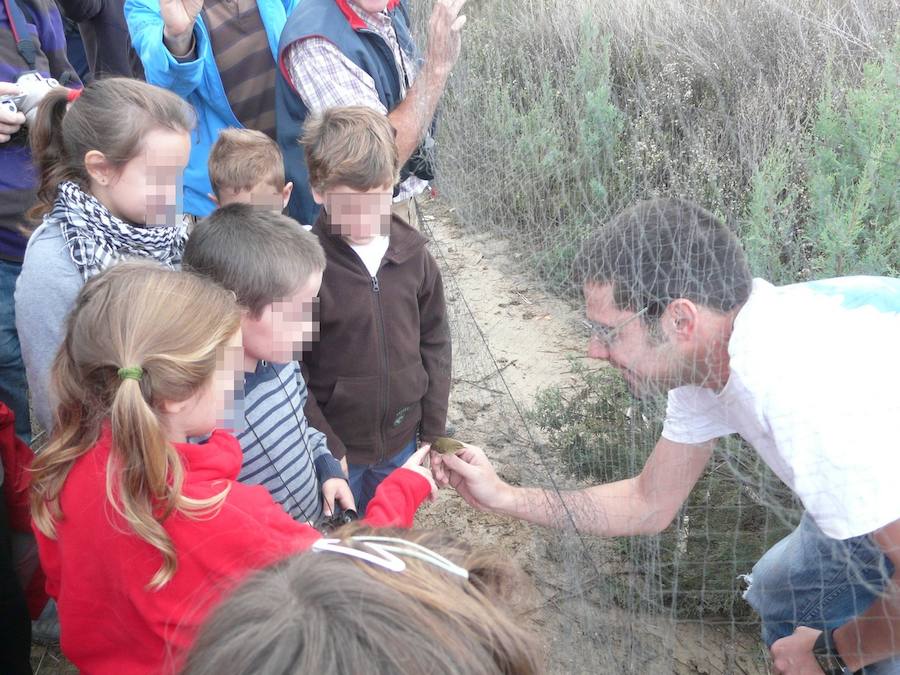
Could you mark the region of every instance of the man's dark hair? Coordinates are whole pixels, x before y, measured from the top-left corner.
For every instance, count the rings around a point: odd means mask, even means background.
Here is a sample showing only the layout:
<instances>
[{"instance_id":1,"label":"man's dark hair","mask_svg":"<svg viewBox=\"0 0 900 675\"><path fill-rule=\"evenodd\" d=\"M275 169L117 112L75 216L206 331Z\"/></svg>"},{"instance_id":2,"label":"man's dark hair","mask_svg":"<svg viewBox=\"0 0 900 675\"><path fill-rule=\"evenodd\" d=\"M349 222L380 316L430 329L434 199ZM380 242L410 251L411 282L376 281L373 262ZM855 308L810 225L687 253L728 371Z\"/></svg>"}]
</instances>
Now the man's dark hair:
<instances>
[{"instance_id":1,"label":"man's dark hair","mask_svg":"<svg viewBox=\"0 0 900 675\"><path fill-rule=\"evenodd\" d=\"M245 204L231 204L220 208L196 224L187 242L183 257L184 269L210 278L234 293L239 304L248 309L257 318L266 306L276 300L290 296L315 273L324 270L326 263L324 253L317 238L293 219Z\"/></svg>"},{"instance_id":2,"label":"man's dark hair","mask_svg":"<svg viewBox=\"0 0 900 675\"><path fill-rule=\"evenodd\" d=\"M693 203L681 199L660 198L640 202L621 212L587 239L576 257L574 268L576 279L581 283L612 284L614 301L619 309L641 310L646 306L648 317L658 318L673 299L684 298L711 309L726 312L745 302L750 294L752 279L741 245L732 231L712 214Z\"/></svg>"}]
</instances>

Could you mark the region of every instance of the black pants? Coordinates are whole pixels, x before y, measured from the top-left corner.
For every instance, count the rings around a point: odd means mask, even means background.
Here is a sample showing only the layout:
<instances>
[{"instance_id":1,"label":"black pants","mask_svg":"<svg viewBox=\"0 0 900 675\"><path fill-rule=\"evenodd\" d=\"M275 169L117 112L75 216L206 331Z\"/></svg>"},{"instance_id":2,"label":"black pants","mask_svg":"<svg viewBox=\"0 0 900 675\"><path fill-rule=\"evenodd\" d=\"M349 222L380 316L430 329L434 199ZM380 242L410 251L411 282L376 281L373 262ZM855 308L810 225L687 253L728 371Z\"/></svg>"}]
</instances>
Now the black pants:
<instances>
[{"instance_id":1,"label":"black pants","mask_svg":"<svg viewBox=\"0 0 900 675\"><path fill-rule=\"evenodd\" d=\"M5 504L0 494L0 637L0 673L15 675L32 673L30 662L31 638L31 625L24 593L13 566L11 536Z\"/></svg>"}]
</instances>

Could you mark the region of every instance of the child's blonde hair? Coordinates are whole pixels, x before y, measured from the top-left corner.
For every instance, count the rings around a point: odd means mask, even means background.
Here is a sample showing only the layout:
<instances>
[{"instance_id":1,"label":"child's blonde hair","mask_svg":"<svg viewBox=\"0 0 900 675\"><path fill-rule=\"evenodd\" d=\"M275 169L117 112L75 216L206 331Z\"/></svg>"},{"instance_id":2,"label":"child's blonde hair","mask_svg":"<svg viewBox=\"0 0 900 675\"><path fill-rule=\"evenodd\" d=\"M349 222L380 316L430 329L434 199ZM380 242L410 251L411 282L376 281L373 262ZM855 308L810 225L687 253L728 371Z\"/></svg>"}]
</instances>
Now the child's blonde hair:
<instances>
[{"instance_id":1,"label":"child's blonde hair","mask_svg":"<svg viewBox=\"0 0 900 675\"><path fill-rule=\"evenodd\" d=\"M304 149L309 173L309 185L320 194L339 186L345 186L358 191L366 191L394 184L399 180L399 156L395 140L396 132L386 117L375 110L362 106L333 107L306 120L300 142Z\"/></svg>"},{"instance_id":2,"label":"child's blonde hair","mask_svg":"<svg viewBox=\"0 0 900 675\"><path fill-rule=\"evenodd\" d=\"M238 192L252 189L261 184L269 185L279 192L285 188L285 174L282 154L276 142L260 131L248 129L226 128L221 131L211 151L208 162L208 171L213 191L217 198L221 199L221 190L228 189Z\"/></svg>"},{"instance_id":3,"label":"child's blonde hair","mask_svg":"<svg viewBox=\"0 0 900 675\"><path fill-rule=\"evenodd\" d=\"M232 294L213 283L189 273L172 271L148 262L127 262L115 266L86 282L69 317L65 339L53 365L52 382L59 401L52 440L34 461L31 499L34 523L47 537L55 537L55 522L63 516L58 499L65 481L76 460L96 445L107 419L111 425L112 445L106 480L107 500L137 535L162 552L163 564L149 583L152 588L160 588L172 578L176 568L176 552L162 522L176 510L191 516L219 505L228 491L206 500L191 500L181 493L184 471L179 455L168 440L160 417L164 402L181 402L211 382L222 348L236 333L240 324L239 311ZM141 368L139 380L121 376L121 368Z\"/></svg>"},{"instance_id":4,"label":"child's blonde hair","mask_svg":"<svg viewBox=\"0 0 900 675\"><path fill-rule=\"evenodd\" d=\"M34 218L49 211L55 199L58 185L65 181L72 181L87 189L88 177L84 162L85 155L92 150L100 151L113 165L122 166L142 152L145 134L158 128L189 132L195 124L195 114L190 104L176 94L141 81L127 78L98 79L86 86L78 98L69 106L68 89L56 88L48 92L40 104L35 124L29 133L33 156L40 178L37 203L30 213Z\"/></svg>"}]
</instances>

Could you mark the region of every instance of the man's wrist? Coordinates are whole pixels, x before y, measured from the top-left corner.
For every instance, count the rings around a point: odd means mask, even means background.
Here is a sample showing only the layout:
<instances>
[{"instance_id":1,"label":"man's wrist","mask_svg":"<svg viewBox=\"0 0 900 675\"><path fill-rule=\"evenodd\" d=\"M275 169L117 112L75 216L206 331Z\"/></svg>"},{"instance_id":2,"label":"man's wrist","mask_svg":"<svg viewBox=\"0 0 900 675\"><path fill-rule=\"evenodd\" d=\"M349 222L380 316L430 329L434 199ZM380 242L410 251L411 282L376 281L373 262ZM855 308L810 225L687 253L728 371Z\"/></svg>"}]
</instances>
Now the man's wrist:
<instances>
[{"instance_id":1,"label":"man's wrist","mask_svg":"<svg viewBox=\"0 0 900 675\"><path fill-rule=\"evenodd\" d=\"M166 47L175 58L183 58L191 54L194 50L194 32L193 27L189 31L176 36L170 35L165 28L163 34L163 42Z\"/></svg>"},{"instance_id":2,"label":"man's wrist","mask_svg":"<svg viewBox=\"0 0 900 675\"><path fill-rule=\"evenodd\" d=\"M490 502L484 503L484 507L493 512L505 515L514 516L517 514L516 506L518 499L517 493L519 489L509 484L498 478L498 483L493 497Z\"/></svg>"},{"instance_id":3,"label":"man's wrist","mask_svg":"<svg viewBox=\"0 0 900 675\"><path fill-rule=\"evenodd\" d=\"M842 673L853 673L858 669L853 664L849 663L842 655L835 641L835 630L830 630L826 629L818 637L813 647L813 653L816 657L818 664L826 674L836 675Z\"/></svg>"},{"instance_id":4,"label":"man's wrist","mask_svg":"<svg viewBox=\"0 0 900 675\"><path fill-rule=\"evenodd\" d=\"M446 83L452 71L452 67L441 65L439 61L433 60L426 60L420 76L432 87L437 86L442 90Z\"/></svg>"}]
</instances>

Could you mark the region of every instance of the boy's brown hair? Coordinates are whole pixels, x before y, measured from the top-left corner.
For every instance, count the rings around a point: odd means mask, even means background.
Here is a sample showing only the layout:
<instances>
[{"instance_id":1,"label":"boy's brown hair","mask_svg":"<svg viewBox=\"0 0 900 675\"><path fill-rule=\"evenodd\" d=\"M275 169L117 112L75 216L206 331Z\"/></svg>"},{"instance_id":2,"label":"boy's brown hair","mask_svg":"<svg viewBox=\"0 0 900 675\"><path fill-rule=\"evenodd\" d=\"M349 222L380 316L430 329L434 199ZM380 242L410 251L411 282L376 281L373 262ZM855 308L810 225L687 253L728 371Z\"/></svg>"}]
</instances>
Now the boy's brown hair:
<instances>
[{"instance_id":1,"label":"boy's brown hair","mask_svg":"<svg viewBox=\"0 0 900 675\"><path fill-rule=\"evenodd\" d=\"M309 173L309 182L312 189L321 194L340 185L359 191L366 191L395 184L399 177L399 156L395 140L396 132L386 117L377 111L363 106L334 107L307 119L300 142L304 149Z\"/></svg>"},{"instance_id":2,"label":"boy's brown hair","mask_svg":"<svg viewBox=\"0 0 900 675\"><path fill-rule=\"evenodd\" d=\"M286 216L256 209L246 204L230 204L215 211L195 226L186 245L183 257L183 265L185 269L212 279L236 295L238 304L249 309L253 317L259 317L265 307L275 301L290 296L315 273L324 270L326 262L324 253L317 238L292 219Z\"/></svg>"},{"instance_id":3,"label":"boy's brown hair","mask_svg":"<svg viewBox=\"0 0 900 675\"><path fill-rule=\"evenodd\" d=\"M285 178L283 156L276 142L260 131L248 129L225 128L221 131L211 151L208 162L208 170L213 191L217 198L221 199L221 190L228 189L238 192L251 189L263 183L270 185L279 192L285 187Z\"/></svg>"}]
</instances>

